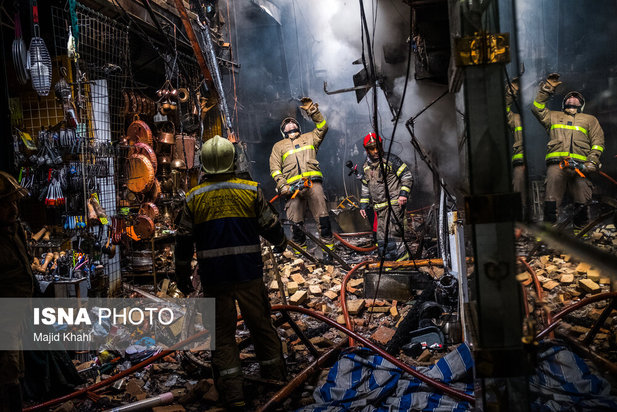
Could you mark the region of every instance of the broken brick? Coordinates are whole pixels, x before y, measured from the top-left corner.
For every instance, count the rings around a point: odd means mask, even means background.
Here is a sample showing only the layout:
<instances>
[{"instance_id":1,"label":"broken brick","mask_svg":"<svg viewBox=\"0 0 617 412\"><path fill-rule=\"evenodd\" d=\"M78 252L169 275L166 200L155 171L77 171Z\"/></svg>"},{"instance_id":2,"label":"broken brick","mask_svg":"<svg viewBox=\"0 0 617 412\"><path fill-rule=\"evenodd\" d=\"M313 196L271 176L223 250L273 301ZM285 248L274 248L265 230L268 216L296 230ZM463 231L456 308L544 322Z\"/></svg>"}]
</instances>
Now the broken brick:
<instances>
[{"instance_id":1,"label":"broken brick","mask_svg":"<svg viewBox=\"0 0 617 412\"><path fill-rule=\"evenodd\" d=\"M324 297L325 296L332 300L336 300L338 298L338 294L330 290L324 293Z\"/></svg>"},{"instance_id":2,"label":"broken brick","mask_svg":"<svg viewBox=\"0 0 617 412\"><path fill-rule=\"evenodd\" d=\"M587 271L587 279L589 279L595 282L599 282L600 278L600 271L596 269L591 269Z\"/></svg>"},{"instance_id":3,"label":"broken brick","mask_svg":"<svg viewBox=\"0 0 617 412\"><path fill-rule=\"evenodd\" d=\"M586 263L582 262L578 264L576 268L576 271L580 273L587 273L590 268L590 265Z\"/></svg>"},{"instance_id":4,"label":"broken brick","mask_svg":"<svg viewBox=\"0 0 617 412\"><path fill-rule=\"evenodd\" d=\"M571 274L563 274L560 279L560 282L565 284L569 284L573 282L574 280L574 276Z\"/></svg>"},{"instance_id":5,"label":"broken brick","mask_svg":"<svg viewBox=\"0 0 617 412\"><path fill-rule=\"evenodd\" d=\"M309 291L310 293L315 295L317 294L321 294L322 292L321 287L318 285L310 285L309 287Z\"/></svg>"},{"instance_id":6,"label":"broken brick","mask_svg":"<svg viewBox=\"0 0 617 412\"><path fill-rule=\"evenodd\" d=\"M298 290L298 284L295 282L288 282L287 285L287 290L289 294L290 295L291 295L295 294Z\"/></svg>"},{"instance_id":7,"label":"broken brick","mask_svg":"<svg viewBox=\"0 0 617 412\"><path fill-rule=\"evenodd\" d=\"M289 304L299 305L303 303L308 299L308 295L307 291L298 291L292 295L289 299Z\"/></svg>"},{"instance_id":8,"label":"broken brick","mask_svg":"<svg viewBox=\"0 0 617 412\"><path fill-rule=\"evenodd\" d=\"M395 333L395 330L384 326L380 326L373 334L371 337L373 340L384 345L388 343L391 340Z\"/></svg>"},{"instance_id":9,"label":"broken brick","mask_svg":"<svg viewBox=\"0 0 617 412\"><path fill-rule=\"evenodd\" d=\"M299 285L301 285L305 283L305 280L303 276L299 273L294 273L290 275L290 276L294 282L295 282Z\"/></svg>"},{"instance_id":10,"label":"broken brick","mask_svg":"<svg viewBox=\"0 0 617 412\"><path fill-rule=\"evenodd\" d=\"M347 309L349 314L354 315L358 314L364 307L365 303L364 299L357 299L353 300L347 301Z\"/></svg>"},{"instance_id":11,"label":"broken brick","mask_svg":"<svg viewBox=\"0 0 617 412\"><path fill-rule=\"evenodd\" d=\"M596 283L589 279L583 279L579 280L579 287L584 291L593 294L599 293L601 291L601 287Z\"/></svg>"}]
</instances>

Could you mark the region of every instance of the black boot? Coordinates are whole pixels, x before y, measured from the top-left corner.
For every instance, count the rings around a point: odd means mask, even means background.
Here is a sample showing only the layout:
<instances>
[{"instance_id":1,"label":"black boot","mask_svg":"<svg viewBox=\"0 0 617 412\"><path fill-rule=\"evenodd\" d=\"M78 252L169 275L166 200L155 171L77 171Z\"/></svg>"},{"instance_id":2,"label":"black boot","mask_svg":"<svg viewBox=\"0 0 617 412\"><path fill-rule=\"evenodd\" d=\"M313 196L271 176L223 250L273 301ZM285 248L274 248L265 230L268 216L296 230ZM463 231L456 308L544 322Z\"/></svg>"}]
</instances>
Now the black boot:
<instances>
[{"instance_id":1,"label":"black boot","mask_svg":"<svg viewBox=\"0 0 617 412\"><path fill-rule=\"evenodd\" d=\"M587 225L589 221L588 212L588 206L584 204L579 203L575 203L575 214L573 218L573 223L575 230L579 230Z\"/></svg>"},{"instance_id":2,"label":"black boot","mask_svg":"<svg viewBox=\"0 0 617 412\"><path fill-rule=\"evenodd\" d=\"M301 246L305 246L306 244L306 235L301 229L294 225L292 227L292 238L293 242L294 242ZM299 223L300 226L303 223Z\"/></svg>"},{"instance_id":3,"label":"black boot","mask_svg":"<svg viewBox=\"0 0 617 412\"><path fill-rule=\"evenodd\" d=\"M555 224L557 221L557 208L556 201L545 201L544 204L544 217L543 221L546 223Z\"/></svg>"}]
</instances>

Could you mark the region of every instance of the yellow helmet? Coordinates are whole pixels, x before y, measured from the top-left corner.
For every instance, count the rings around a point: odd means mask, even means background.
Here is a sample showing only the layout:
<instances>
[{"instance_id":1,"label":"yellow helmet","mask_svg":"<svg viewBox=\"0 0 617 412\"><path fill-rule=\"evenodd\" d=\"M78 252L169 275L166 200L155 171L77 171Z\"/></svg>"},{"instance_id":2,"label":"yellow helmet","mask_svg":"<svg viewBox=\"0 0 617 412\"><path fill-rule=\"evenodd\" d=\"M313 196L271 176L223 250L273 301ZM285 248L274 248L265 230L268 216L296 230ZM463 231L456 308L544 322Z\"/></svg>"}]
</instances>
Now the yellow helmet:
<instances>
[{"instance_id":1,"label":"yellow helmet","mask_svg":"<svg viewBox=\"0 0 617 412\"><path fill-rule=\"evenodd\" d=\"M10 197L16 196L17 200L28 196L29 192L25 188L20 185L14 177L4 171L0 171L0 200L6 199Z\"/></svg>"},{"instance_id":2,"label":"yellow helmet","mask_svg":"<svg viewBox=\"0 0 617 412\"><path fill-rule=\"evenodd\" d=\"M200 158L201 157L202 168L205 174L213 175L218 174L230 173L234 171L234 163L235 149L232 143L227 139L223 138L216 134L214 137L208 140L202 145Z\"/></svg>"}]
</instances>

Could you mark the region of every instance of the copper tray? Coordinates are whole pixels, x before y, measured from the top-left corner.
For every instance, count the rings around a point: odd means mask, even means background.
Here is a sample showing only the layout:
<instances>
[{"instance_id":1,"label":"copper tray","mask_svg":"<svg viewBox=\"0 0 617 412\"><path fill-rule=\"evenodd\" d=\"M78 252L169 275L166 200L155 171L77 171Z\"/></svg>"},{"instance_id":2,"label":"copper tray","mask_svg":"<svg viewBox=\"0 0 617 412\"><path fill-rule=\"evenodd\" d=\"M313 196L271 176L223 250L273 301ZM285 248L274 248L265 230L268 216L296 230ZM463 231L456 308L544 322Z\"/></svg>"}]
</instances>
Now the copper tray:
<instances>
[{"instance_id":1,"label":"copper tray","mask_svg":"<svg viewBox=\"0 0 617 412\"><path fill-rule=\"evenodd\" d=\"M134 193L140 193L146 191L152 187L155 174L153 165L145 155L139 154L131 154L128 159L128 177L127 188Z\"/></svg>"},{"instance_id":2,"label":"copper tray","mask_svg":"<svg viewBox=\"0 0 617 412\"><path fill-rule=\"evenodd\" d=\"M148 217L153 220L153 221L157 219L160 213L158 208L155 204L150 202L147 202L142 204L138 212L139 215L143 215Z\"/></svg>"},{"instance_id":3,"label":"copper tray","mask_svg":"<svg viewBox=\"0 0 617 412\"><path fill-rule=\"evenodd\" d=\"M152 133L150 128L145 121L139 120L139 116L135 116L134 120L129 126L127 130L127 139L130 146L138 142L145 143L152 146Z\"/></svg>"},{"instance_id":4,"label":"copper tray","mask_svg":"<svg viewBox=\"0 0 617 412\"><path fill-rule=\"evenodd\" d=\"M129 154L141 154L146 156L150 161L154 169L155 175L157 168L157 157L152 147L145 143L137 142L131 148Z\"/></svg>"},{"instance_id":5,"label":"copper tray","mask_svg":"<svg viewBox=\"0 0 617 412\"><path fill-rule=\"evenodd\" d=\"M135 220L133 228L136 235L138 235L141 240L147 239L151 239L154 235L155 231L155 226L153 221L150 217L143 215L138 215Z\"/></svg>"}]
</instances>

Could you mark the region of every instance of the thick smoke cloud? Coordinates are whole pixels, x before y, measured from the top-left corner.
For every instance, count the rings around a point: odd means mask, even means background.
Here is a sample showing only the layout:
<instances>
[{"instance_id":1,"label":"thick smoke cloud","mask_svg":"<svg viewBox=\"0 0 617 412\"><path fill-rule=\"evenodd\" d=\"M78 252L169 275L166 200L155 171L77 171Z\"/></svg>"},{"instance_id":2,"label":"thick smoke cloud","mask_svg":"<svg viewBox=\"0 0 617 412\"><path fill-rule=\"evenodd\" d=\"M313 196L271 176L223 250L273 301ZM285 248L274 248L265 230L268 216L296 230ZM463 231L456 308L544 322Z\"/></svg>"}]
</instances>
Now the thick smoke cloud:
<instances>
[{"instance_id":1,"label":"thick smoke cloud","mask_svg":"<svg viewBox=\"0 0 617 412\"><path fill-rule=\"evenodd\" d=\"M362 57L362 32L360 8L358 1L345 1L315 0L308 2L293 0L273 0L282 11L281 46L284 50L286 68L289 76L289 100L307 94L317 102L328 121L330 130L318 155L324 173L329 200L335 200L334 196L359 193L359 181L347 176L346 160L351 160L361 166L365 157L362 142L364 135L373 130L373 91L369 92L361 102L357 104L355 92L325 95L322 82L327 81L329 91L353 87L352 76L363 68L362 64L351 64ZM385 2L365 1L365 10L378 73L395 96L393 100L397 106L404 87L409 33L409 6L402 2ZM456 115L452 96L447 95L415 120L415 133L420 143L431 156L443 177L454 185L458 175L458 148L456 132ZM405 101L391 151L408 163L417 177L412 197L418 206L432 203L433 178L412 147L405 122L446 90L447 86L414 80L413 57ZM393 126L393 116L382 90L378 88L378 129L385 142L385 147L389 147ZM286 114L271 105L270 133L265 133L259 148L253 148L253 154L263 156L280 137L277 130L279 122ZM258 43L260 29L272 39L272 29L261 24L252 30L255 42L249 46L238 44L254 53L244 53L244 57L260 54L254 51L264 49L264 43ZM251 75L252 70L263 70L263 61L244 59L240 52L241 76L247 78L264 77ZM254 178L265 181L271 181L266 162L258 161L255 165ZM385 63L383 49L384 45L392 46L401 55L395 64ZM255 9L253 2L236 2L235 8ZM255 22L237 21L239 31ZM251 82L251 88L267 88L267 84ZM268 41L268 47L277 48L276 41ZM311 124L306 118L305 125L310 128ZM365 58L369 59L365 44Z\"/></svg>"}]
</instances>

